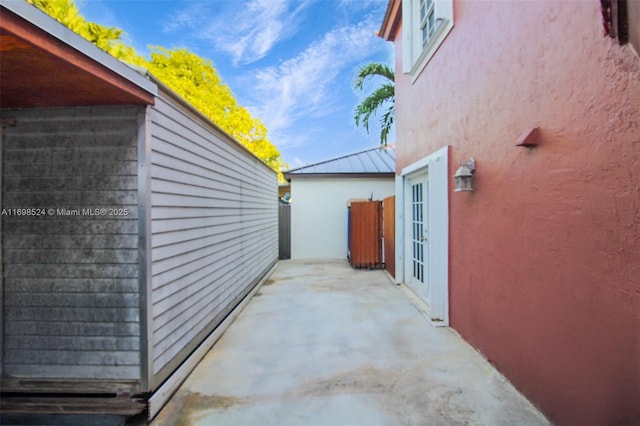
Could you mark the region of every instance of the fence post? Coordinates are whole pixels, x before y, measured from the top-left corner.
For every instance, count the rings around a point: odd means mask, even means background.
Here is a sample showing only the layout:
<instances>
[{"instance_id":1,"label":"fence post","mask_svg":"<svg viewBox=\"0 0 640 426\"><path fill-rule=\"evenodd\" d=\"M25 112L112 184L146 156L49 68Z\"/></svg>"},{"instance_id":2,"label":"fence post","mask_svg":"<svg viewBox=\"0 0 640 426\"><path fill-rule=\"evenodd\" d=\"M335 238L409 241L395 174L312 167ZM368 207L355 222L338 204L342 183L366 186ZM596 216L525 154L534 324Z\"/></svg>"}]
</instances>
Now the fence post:
<instances>
[{"instance_id":1,"label":"fence post","mask_svg":"<svg viewBox=\"0 0 640 426\"><path fill-rule=\"evenodd\" d=\"M291 204L279 204L279 260L291 259Z\"/></svg>"},{"instance_id":2,"label":"fence post","mask_svg":"<svg viewBox=\"0 0 640 426\"><path fill-rule=\"evenodd\" d=\"M391 196L383 199L383 229L384 259L385 269L391 276L395 278L395 196Z\"/></svg>"}]
</instances>

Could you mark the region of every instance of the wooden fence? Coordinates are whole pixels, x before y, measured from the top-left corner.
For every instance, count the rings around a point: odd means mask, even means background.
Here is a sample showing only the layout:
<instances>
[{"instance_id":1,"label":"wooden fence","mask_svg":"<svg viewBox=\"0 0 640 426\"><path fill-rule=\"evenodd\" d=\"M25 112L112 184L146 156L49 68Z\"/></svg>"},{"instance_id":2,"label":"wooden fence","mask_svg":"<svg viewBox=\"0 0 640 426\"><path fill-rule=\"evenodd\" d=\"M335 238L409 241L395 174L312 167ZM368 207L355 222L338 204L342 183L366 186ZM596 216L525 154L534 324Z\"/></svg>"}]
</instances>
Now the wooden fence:
<instances>
[{"instance_id":1,"label":"wooden fence","mask_svg":"<svg viewBox=\"0 0 640 426\"><path fill-rule=\"evenodd\" d=\"M395 277L395 197L391 196L381 201L372 201L352 202L349 211L349 222L348 255L350 264L355 268L378 269L383 268Z\"/></svg>"},{"instance_id":2,"label":"wooden fence","mask_svg":"<svg viewBox=\"0 0 640 426\"><path fill-rule=\"evenodd\" d=\"M279 260L291 259L291 205L281 203L279 206Z\"/></svg>"},{"instance_id":3,"label":"wooden fence","mask_svg":"<svg viewBox=\"0 0 640 426\"><path fill-rule=\"evenodd\" d=\"M383 199L383 250L385 270L393 277L395 277L395 196L391 196Z\"/></svg>"},{"instance_id":4,"label":"wooden fence","mask_svg":"<svg viewBox=\"0 0 640 426\"><path fill-rule=\"evenodd\" d=\"M350 208L349 231L349 260L351 265L355 268L362 268L375 269L382 268L384 264L382 253L382 203L379 201L366 201L362 202L352 202Z\"/></svg>"}]
</instances>

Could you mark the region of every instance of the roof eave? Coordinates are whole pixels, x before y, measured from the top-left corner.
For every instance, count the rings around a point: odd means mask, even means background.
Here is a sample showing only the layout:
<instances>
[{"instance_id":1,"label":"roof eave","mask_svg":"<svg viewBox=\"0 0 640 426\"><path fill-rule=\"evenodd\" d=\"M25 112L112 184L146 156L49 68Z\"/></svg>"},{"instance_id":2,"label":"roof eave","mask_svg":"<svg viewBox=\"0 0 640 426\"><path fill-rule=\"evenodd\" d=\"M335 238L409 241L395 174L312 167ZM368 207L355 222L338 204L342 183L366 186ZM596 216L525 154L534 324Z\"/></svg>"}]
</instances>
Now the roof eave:
<instances>
[{"instance_id":1,"label":"roof eave","mask_svg":"<svg viewBox=\"0 0 640 426\"><path fill-rule=\"evenodd\" d=\"M1 30L3 34L13 37L21 43L21 48L28 48L36 53L44 51L50 61L58 61L67 65L87 78L93 78L111 86L123 94L123 98L134 100L133 103L152 104L158 88L147 78L89 42L32 5L22 1L10 1L0 0L0 8L2 12ZM3 70L3 80L12 77ZM34 69L32 73L37 73L38 69ZM13 52L7 50L7 55Z\"/></svg>"},{"instance_id":2,"label":"roof eave","mask_svg":"<svg viewBox=\"0 0 640 426\"><path fill-rule=\"evenodd\" d=\"M385 14L380 28L377 33L377 35L387 41L394 41L396 33L401 21L402 1L400 0L389 0Z\"/></svg>"}]
</instances>

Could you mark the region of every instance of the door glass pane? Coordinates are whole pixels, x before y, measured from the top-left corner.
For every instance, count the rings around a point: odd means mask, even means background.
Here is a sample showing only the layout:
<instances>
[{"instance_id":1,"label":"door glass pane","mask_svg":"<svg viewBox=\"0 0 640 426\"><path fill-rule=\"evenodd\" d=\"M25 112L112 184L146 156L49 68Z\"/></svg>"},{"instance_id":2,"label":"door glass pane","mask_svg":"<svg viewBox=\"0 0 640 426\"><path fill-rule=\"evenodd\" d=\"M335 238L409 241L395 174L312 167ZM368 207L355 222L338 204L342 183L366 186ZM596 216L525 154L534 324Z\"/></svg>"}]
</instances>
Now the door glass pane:
<instances>
[{"instance_id":1,"label":"door glass pane","mask_svg":"<svg viewBox=\"0 0 640 426\"><path fill-rule=\"evenodd\" d=\"M413 250L412 257L412 261L413 277L420 282L424 283L424 224L423 187L422 183L412 184L411 191L411 208L412 216L411 220L412 240L412 246Z\"/></svg>"}]
</instances>

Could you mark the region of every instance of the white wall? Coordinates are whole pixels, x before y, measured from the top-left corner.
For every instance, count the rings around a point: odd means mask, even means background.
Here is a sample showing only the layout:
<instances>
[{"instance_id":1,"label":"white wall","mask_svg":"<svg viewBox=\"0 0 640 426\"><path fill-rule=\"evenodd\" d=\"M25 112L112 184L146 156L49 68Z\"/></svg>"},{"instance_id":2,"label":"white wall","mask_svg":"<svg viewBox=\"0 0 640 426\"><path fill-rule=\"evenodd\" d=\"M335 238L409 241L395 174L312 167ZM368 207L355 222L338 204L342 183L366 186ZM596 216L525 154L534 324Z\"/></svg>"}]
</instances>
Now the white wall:
<instances>
[{"instance_id":1,"label":"white wall","mask_svg":"<svg viewBox=\"0 0 640 426\"><path fill-rule=\"evenodd\" d=\"M394 195L395 189L394 178L295 178L291 180L292 207L291 214L291 231L292 259L315 258L347 258L347 201L354 198L369 199L373 193L373 200L381 200L386 197Z\"/></svg>"},{"instance_id":2,"label":"white wall","mask_svg":"<svg viewBox=\"0 0 640 426\"><path fill-rule=\"evenodd\" d=\"M172 372L227 315L278 260L278 194L276 173L221 132L197 117L183 105L170 99L163 88L150 112L151 154L151 211L152 337L153 374L160 380Z\"/></svg>"}]
</instances>

